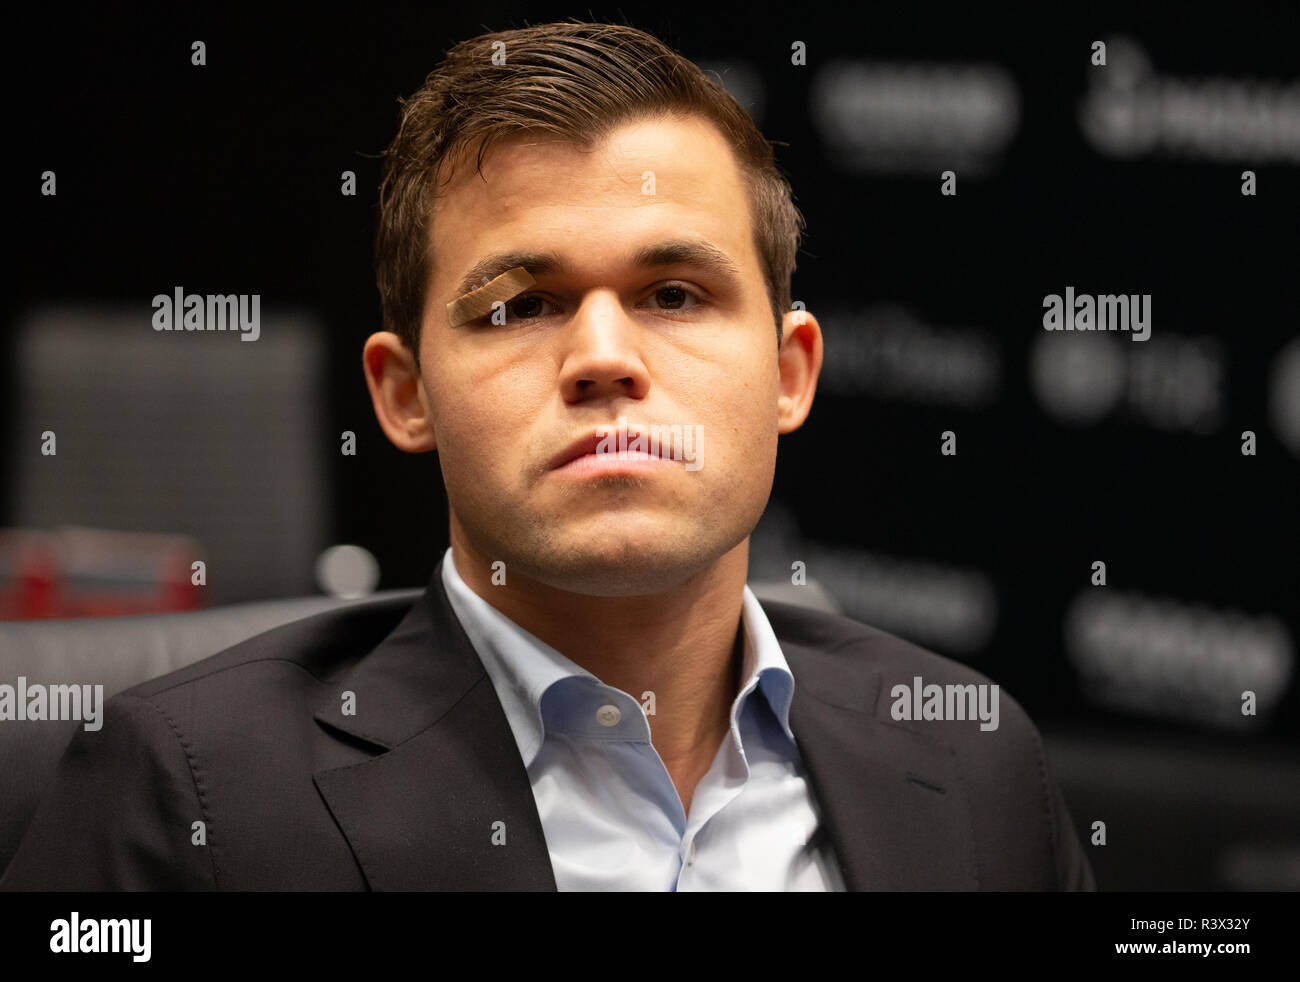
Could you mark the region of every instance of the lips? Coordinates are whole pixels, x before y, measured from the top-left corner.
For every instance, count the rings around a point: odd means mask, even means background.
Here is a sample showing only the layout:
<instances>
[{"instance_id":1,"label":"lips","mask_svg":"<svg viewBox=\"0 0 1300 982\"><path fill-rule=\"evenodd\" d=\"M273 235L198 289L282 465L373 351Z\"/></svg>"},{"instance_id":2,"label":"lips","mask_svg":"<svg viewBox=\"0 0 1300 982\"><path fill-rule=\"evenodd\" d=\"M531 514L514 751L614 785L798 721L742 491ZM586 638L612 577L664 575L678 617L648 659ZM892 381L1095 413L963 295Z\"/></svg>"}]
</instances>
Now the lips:
<instances>
[{"instance_id":1,"label":"lips","mask_svg":"<svg viewBox=\"0 0 1300 982\"><path fill-rule=\"evenodd\" d=\"M562 451L553 457L549 463L549 469L554 470L564 466L574 460L589 454L596 454L601 445L606 444L608 453L610 447L617 449L620 437L620 430L612 424L578 438ZM628 426L624 431L627 435L627 443L629 447L642 430Z\"/></svg>"}]
</instances>

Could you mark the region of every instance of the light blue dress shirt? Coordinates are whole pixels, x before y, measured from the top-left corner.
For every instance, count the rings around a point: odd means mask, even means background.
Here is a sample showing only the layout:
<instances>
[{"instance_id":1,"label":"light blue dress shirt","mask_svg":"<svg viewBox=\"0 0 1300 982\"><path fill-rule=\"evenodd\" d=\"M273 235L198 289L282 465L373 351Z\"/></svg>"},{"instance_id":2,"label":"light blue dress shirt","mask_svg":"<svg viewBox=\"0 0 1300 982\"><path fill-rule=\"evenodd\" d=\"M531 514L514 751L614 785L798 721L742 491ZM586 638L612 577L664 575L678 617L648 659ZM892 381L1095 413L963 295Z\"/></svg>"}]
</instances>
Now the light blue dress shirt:
<instances>
[{"instance_id":1,"label":"light blue dress shirt","mask_svg":"<svg viewBox=\"0 0 1300 982\"><path fill-rule=\"evenodd\" d=\"M667 769L652 743L648 718L640 700L606 684L501 614L464 584L448 548L441 572L450 603L485 667L501 703L530 779L559 891L844 891L844 882L787 720L795 683L770 624L749 587L745 586L742 619L744 638L743 684L731 708L731 725L709 769L695 789L687 816Z\"/></svg>"}]
</instances>

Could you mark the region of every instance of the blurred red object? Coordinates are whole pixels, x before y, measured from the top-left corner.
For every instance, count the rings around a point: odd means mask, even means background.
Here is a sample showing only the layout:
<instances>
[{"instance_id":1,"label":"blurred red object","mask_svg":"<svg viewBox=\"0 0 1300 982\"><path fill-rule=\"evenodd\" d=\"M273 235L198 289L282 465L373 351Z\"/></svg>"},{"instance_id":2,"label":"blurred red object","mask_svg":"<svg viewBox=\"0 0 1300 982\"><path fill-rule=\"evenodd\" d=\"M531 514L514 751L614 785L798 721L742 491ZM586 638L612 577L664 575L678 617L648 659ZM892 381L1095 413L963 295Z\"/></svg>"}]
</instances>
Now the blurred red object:
<instances>
[{"instance_id":1,"label":"blurred red object","mask_svg":"<svg viewBox=\"0 0 1300 982\"><path fill-rule=\"evenodd\" d=\"M13 529L0 529L0 621L58 617L58 589L57 556L53 536L44 532Z\"/></svg>"},{"instance_id":2,"label":"blurred red object","mask_svg":"<svg viewBox=\"0 0 1300 982\"><path fill-rule=\"evenodd\" d=\"M191 610L203 607L203 590L193 582L193 563L203 560L201 546L189 536L149 533L133 533L64 526L51 532L19 529L0 529L0 620L118 616Z\"/></svg>"}]
</instances>

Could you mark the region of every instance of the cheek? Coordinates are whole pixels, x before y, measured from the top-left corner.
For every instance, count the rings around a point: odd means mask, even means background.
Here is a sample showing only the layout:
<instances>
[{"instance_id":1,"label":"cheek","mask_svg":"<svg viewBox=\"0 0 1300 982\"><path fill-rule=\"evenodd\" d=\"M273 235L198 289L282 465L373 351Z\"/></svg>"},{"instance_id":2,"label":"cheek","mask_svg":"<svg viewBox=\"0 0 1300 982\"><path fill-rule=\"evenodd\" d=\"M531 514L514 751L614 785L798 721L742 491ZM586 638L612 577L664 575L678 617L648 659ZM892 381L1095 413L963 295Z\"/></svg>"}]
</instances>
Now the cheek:
<instances>
[{"instance_id":1,"label":"cheek","mask_svg":"<svg viewBox=\"0 0 1300 982\"><path fill-rule=\"evenodd\" d=\"M753 372L744 375L717 378L709 396L701 406L706 412L702 437L702 453L717 461L729 481L763 481L769 478L777 446L777 423L776 400L780 390L775 381Z\"/></svg>"},{"instance_id":2,"label":"cheek","mask_svg":"<svg viewBox=\"0 0 1300 982\"><path fill-rule=\"evenodd\" d=\"M430 381L429 388L442 467L446 479L468 494L479 496L516 479L518 467L528 454L526 439L537 409L529 399L529 381L525 374L507 368L481 372L475 365L463 365L453 376L440 373Z\"/></svg>"},{"instance_id":3,"label":"cheek","mask_svg":"<svg viewBox=\"0 0 1300 982\"><path fill-rule=\"evenodd\" d=\"M708 393L708 411L724 429L751 434L775 427L777 402L780 390L775 363L756 362L732 363L714 376L702 391Z\"/></svg>"}]
</instances>

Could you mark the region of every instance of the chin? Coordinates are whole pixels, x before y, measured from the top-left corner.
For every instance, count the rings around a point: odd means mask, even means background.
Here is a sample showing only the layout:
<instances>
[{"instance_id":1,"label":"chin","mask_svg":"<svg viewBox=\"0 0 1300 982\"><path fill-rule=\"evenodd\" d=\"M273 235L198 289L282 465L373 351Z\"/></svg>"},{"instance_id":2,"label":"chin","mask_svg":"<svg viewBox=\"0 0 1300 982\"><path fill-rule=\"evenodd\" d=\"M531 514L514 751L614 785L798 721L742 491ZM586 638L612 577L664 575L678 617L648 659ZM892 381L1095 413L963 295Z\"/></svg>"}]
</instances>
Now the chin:
<instances>
[{"instance_id":1,"label":"chin","mask_svg":"<svg viewBox=\"0 0 1300 982\"><path fill-rule=\"evenodd\" d=\"M551 548L534 555L535 571L528 571L528 575L558 589L593 596L635 596L661 593L676 587L708 566L726 552L726 548L706 549L698 536L693 536L679 526L668 534L650 534L632 535L627 532L584 537L572 543L552 543Z\"/></svg>"}]
</instances>

